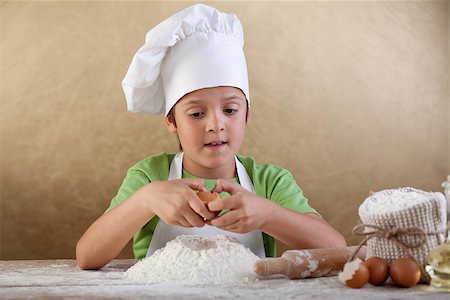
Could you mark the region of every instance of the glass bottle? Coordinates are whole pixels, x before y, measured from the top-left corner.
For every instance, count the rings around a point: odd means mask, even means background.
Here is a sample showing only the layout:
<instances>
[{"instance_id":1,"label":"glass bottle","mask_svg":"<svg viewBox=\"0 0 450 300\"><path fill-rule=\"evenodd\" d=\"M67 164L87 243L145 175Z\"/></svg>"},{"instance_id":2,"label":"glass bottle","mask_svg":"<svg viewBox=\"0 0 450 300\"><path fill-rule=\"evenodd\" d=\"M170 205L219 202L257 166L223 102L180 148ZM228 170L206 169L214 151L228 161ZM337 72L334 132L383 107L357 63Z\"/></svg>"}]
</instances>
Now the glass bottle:
<instances>
[{"instance_id":1,"label":"glass bottle","mask_svg":"<svg viewBox=\"0 0 450 300\"><path fill-rule=\"evenodd\" d=\"M432 249L429 254L426 269L431 278L430 285L441 290L450 291L450 248L449 233L448 230L445 234L445 242L442 244ZM450 204L450 174L447 178L447 182L443 182L444 191L446 199L447 207L447 221L449 220Z\"/></svg>"},{"instance_id":2,"label":"glass bottle","mask_svg":"<svg viewBox=\"0 0 450 300\"><path fill-rule=\"evenodd\" d=\"M431 278L430 285L441 290L450 291L450 244L448 240L446 242L432 249L429 254L428 259L428 264L426 269Z\"/></svg>"}]
</instances>

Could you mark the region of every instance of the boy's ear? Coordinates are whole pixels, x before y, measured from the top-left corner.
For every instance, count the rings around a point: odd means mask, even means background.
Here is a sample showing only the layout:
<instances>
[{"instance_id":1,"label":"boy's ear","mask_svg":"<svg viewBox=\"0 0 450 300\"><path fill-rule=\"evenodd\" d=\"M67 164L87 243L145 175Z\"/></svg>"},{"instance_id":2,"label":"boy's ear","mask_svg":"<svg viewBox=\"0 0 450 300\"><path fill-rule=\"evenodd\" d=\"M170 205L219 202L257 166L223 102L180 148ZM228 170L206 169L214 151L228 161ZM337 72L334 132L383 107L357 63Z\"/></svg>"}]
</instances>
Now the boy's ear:
<instances>
[{"instance_id":1,"label":"boy's ear","mask_svg":"<svg viewBox=\"0 0 450 300\"><path fill-rule=\"evenodd\" d=\"M248 107L247 109L246 118L246 124L248 124L251 120L251 111Z\"/></svg>"},{"instance_id":2,"label":"boy's ear","mask_svg":"<svg viewBox=\"0 0 450 300\"><path fill-rule=\"evenodd\" d=\"M166 126L169 132L174 133L178 132L172 115L169 115L165 117Z\"/></svg>"}]
</instances>

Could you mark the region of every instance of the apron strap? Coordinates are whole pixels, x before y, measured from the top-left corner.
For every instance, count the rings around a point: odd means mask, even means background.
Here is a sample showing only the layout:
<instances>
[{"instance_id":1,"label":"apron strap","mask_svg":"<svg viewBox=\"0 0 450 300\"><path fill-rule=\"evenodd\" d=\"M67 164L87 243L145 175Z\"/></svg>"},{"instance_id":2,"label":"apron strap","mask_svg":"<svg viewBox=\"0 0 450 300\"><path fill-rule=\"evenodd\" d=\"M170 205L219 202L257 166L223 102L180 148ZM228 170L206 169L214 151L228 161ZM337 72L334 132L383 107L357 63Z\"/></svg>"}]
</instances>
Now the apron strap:
<instances>
[{"instance_id":1,"label":"apron strap","mask_svg":"<svg viewBox=\"0 0 450 300\"><path fill-rule=\"evenodd\" d=\"M176 154L171 163L169 173L168 180L182 179L182 164L183 160L184 152L180 152Z\"/></svg>"},{"instance_id":2,"label":"apron strap","mask_svg":"<svg viewBox=\"0 0 450 300\"><path fill-rule=\"evenodd\" d=\"M235 155L235 158L237 173L241 186L242 186L248 191L254 194L255 192L253 185L245 168L243 165Z\"/></svg>"}]
</instances>

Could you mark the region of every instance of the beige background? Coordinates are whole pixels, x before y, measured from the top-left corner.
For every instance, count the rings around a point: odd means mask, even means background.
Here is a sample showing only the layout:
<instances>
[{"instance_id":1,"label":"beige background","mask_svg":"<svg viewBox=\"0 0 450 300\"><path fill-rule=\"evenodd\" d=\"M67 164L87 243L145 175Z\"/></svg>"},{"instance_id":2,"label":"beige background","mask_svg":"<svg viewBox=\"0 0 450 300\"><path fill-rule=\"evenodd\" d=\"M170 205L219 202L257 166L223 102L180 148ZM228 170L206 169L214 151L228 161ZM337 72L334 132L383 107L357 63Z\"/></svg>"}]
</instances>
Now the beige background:
<instances>
[{"instance_id":1,"label":"beige background","mask_svg":"<svg viewBox=\"0 0 450 300\"><path fill-rule=\"evenodd\" d=\"M214 7L236 13L244 26L251 90L253 116L241 154L254 156L259 162L273 163L287 168L292 172L313 206L352 243L358 242L350 230L358 222L357 207L371 191L408 186L434 191L442 191L441 184L449 173L449 1L407 2L341 2L213 2ZM127 113L120 84L134 53L142 44L147 31L166 17L188 6L190 2L0 2L1 39L1 89L0 112L1 156L0 168L1 216L1 259L73 258L75 244L86 228L106 209L130 166L146 156L164 151L177 151L177 141L166 132L162 118ZM121 257L132 256L128 247Z\"/></svg>"}]
</instances>

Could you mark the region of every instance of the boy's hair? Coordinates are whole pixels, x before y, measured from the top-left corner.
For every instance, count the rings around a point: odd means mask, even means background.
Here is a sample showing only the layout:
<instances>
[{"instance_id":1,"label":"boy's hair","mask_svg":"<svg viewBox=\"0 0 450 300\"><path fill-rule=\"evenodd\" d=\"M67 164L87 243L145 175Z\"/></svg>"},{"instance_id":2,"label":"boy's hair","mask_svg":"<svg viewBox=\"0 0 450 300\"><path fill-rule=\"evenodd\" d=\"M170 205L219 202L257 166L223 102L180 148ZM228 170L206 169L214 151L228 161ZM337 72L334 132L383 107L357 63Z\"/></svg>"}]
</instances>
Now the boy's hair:
<instances>
[{"instance_id":1,"label":"boy's hair","mask_svg":"<svg viewBox=\"0 0 450 300\"><path fill-rule=\"evenodd\" d=\"M172 107L167 115L167 116L169 120L169 122L173 123L174 126L177 127L175 118L174 107ZM178 137L178 134L177 136L179 147L179 151L183 151L183 149Z\"/></svg>"}]
</instances>

